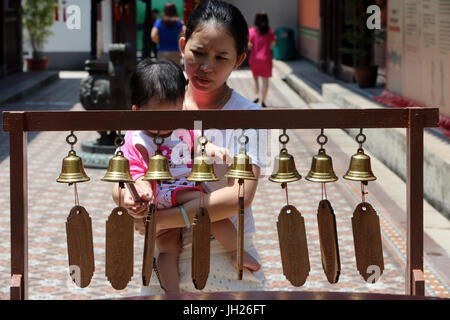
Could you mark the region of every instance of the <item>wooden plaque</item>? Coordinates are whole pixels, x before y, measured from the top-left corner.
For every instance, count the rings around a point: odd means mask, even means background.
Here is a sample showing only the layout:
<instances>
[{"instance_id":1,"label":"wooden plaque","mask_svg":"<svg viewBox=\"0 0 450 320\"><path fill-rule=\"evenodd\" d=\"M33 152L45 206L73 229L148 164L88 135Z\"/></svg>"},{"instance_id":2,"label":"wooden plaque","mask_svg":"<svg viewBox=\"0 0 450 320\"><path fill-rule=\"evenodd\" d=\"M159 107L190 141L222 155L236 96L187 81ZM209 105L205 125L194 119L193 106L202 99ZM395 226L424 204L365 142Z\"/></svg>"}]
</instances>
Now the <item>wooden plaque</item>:
<instances>
[{"instance_id":1,"label":"wooden plaque","mask_svg":"<svg viewBox=\"0 0 450 320\"><path fill-rule=\"evenodd\" d=\"M134 220L128 213L127 209L123 207L116 207L110 215L106 223L106 254L105 273L113 288L117 290L121 290L125 288L133 275L134 241Z\"/></svg>"},{"instance_id":2,"label":"wooden plaque","mask_svg":"<svg viewBox=\"0 0 450 320\"><path fill-rule=\"evenodd\" d=\"M356 261L357 268L364 280L371 283L375 283L381 275L384 269L383 253L379 218L371 205L366 202L361 202L356 208L353 214L352 220L352 224Z\"/></svg>"},{"instance_id":3,"label":"wooden plaque","mask_svg":"<svg viewBox=\"0 0 450 320\"><path fill-rule=\"evenodd\" d=\"M197 211L193 222L192 259L192 272L191 274L194 285L197 290L202 290L205 286L208 278L210 267L210 220L208 212L205 208L200 207Z\"/></svg>"},{"instance_id":4,"label":"wooden plaque","mask_svg":"<svg viewBox=\"0 0 450 320\"><path fill-rule=\"evenodd\" d=\"M153 263L155 242L156 224L156 207L154 204L150 204L149 211L145 224L145 237L143 257L142 278L144 286L148 286L150 282L151 277L153 268Z\"/></svg>"},{"instance_id":5,"label":"wooden plaque","mask_svg":"<svg viewBox=\"0 0 450 320\"><path fill-rule=\"evenodd\" d=\"M74 283L81 288L87 287L91 280L95 270L93 242L92 227L92 223L88 213L84 207L80 206L74 206L71 210L67 219L66 226L68 253L70 275Z\"/></svg>"},{"instance_id":6,"label":"wooden plaque","mask_svg":"<svg viewBox=\"0 0 450 320\"><path fill-rule=\"evenodd\" d=\"M309 274L310 269L310 265L304 219L299 211L293 205L287 205L282 208L278 217L277 225L283 273L293 286L300 286L304 284Z\"/></svg>"},{"instance_id":7,"label":"wooden plaque","mask_svg":"<svg viewBox=\"0 0 450 320\"><path fill-rule=\"evenodd\" d=\"M330 203L328 200L323 200L319 203L317 216L320 242L322 265L328 281L333 284L338 282L341 267L340 266L340 259L335 215Z\"/></svg>"}]
</instances>

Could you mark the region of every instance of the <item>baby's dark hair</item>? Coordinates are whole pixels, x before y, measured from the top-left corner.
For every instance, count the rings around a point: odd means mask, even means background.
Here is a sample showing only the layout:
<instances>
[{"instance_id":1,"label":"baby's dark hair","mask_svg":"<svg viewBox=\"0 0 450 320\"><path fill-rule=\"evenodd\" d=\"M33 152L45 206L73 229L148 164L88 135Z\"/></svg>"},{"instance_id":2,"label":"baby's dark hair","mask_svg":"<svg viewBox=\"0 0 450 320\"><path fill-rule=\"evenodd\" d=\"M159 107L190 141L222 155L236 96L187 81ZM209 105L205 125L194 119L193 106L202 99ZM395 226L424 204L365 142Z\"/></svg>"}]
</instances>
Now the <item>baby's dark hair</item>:
<instances>
[{"instance_id":1,"label":"baby's dark hair","mask_svg":"<svg viewBox=\"0 0 450 320\"><path fill-rule=\"evenodd\" d=\"M187 83L181 67L169 60L152 61L152 60L148 58L141 61L137 64L136 70L132 75L130 80L131 98L132 105L136 105L138 107L144 106L151 98L156 97L161 102L171 103L175 104L183 101L185 93L185 88Z\"/></svg>"},{"instance_id":2,"label":"baby's dark hair","mask_svg":"<svg viewBox=\"0 0 450 320\"><path fill-rule=\"evenodd\" d=\"M222 1L214 0L207 0L199 5L190 15L186 27L185 37L186 43L199 25L207 23L211 21L222 25L234 39L235 41L237 53L239 55L248 51L248 25L240 10L233 5Z\"/></svg>"}]
</instances>

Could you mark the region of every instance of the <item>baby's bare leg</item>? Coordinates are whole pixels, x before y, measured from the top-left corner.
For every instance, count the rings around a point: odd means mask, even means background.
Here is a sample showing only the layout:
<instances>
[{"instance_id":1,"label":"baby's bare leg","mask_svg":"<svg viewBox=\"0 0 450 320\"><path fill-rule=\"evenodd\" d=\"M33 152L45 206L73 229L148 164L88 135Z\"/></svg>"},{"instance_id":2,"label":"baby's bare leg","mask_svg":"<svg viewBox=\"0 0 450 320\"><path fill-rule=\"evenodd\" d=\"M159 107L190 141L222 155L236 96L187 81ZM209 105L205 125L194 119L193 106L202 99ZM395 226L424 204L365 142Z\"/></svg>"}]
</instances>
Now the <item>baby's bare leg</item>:
<instances>
[{"instance_id":1,"label":"baby's bare leg","mask_svg":"<svg viewBox=\"0 0 450 320\"><path fill-rule=\"evenodd\" d=\"M176 192L175 201L178 205L183 204L187 202L195 199L199 199L200 195L200 192L197 190L187 189L183 189Z\"/></svg>"},{"instance_id":2,"label":"baby's bare leg","mask_svg":"<svg viewBox=\"0 0 450 320\"><path fill-rule=\"evenodd\" d=\"M211 223L211 233L225 248L231 255L232 259L232 264L237 268L237 232L232 222L228 219L225 219ZM259 263L249 254L244 250L243 259L243 266L252 271L258 271L261 267Z\"/></svg>"},{"instance_id":3,"label":"baby's bare leg","mask_svg":"<svg viewBox=\"0 0 450 320\"><path fill-rule=\"evenodd\" d=\"M181 228L175 228L162 231L157 236L155 240L159 250L159 255L157 261L157 267L161 283L167 293L178 293L179 291L178 257L181 249Z\"/></svg>"}]
</instances>

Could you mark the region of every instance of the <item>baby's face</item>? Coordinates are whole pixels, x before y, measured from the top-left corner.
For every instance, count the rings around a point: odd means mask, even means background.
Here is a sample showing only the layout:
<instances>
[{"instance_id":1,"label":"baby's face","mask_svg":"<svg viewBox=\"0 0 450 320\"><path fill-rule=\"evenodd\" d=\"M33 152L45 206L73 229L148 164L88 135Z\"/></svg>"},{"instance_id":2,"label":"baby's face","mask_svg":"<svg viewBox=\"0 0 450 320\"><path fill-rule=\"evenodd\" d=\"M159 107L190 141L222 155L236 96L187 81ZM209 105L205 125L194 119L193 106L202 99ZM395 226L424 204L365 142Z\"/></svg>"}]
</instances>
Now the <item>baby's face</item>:
<instances>
[{"instance_id":1,"label":"baby's face","mask_svg":"<svg viewBox=\"0 0 450 320\"><path fill-rule=\"evenodd\" d=\"M140 107L138 107L135 105L132 106L132 110L136 111L140 110L144 111L159 110L182 110L183 106L183 100L178 101L176 104L172 103L158 101L160 100L154 97L153 97L144 105ZM160 130L160 135L165 135L173 131L171 130ZM147 131L153 134L157 134L157 130L149 130Z\"/></svg>"}]
</instances>

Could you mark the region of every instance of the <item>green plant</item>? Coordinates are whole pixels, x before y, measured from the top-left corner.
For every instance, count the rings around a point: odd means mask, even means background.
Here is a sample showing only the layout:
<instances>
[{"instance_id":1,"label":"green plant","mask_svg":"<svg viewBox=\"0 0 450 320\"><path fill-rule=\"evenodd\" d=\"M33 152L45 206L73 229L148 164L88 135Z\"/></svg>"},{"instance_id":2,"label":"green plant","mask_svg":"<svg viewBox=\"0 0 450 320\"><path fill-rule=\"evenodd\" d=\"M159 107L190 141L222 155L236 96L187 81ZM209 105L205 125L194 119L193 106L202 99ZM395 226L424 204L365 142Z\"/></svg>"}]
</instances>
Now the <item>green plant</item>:
<instances>
[{"instance_id":1,"label":"green plant","mask_svg":"<svg viewBox=\"0 0 450 320\"><path fill-rule=\"evenodd\" d=\"M24 27L27 31L27 35L33 52L32 57L35 59L42 56L41 51L48 38L52 33L50 30L50 26L52 26L54 17L53 15L54 11L54 0L24 0L22 6L22 22Z\"/></svg>"},{"instance_id":2,"label":"green plant","mask_svg":"<svg viewBox=\"0 0 450 320\"><path fill-rule=\"evenodd\" d=\"M352 57L353 66L367 66L371 65L373 57L373 45L376 43L381 43L385 41L386 35L386 26L382 24L381 29L369 29L367 26L367 20L369 16L366 11L369 6L376 4L383 7L385 1L365 0L347 0L345 3L345 9L349 17L345 19L345 30L343 34L343 38L346 45L339 49L341 53L349 55Z\"/></svg>"}]
</instances>

